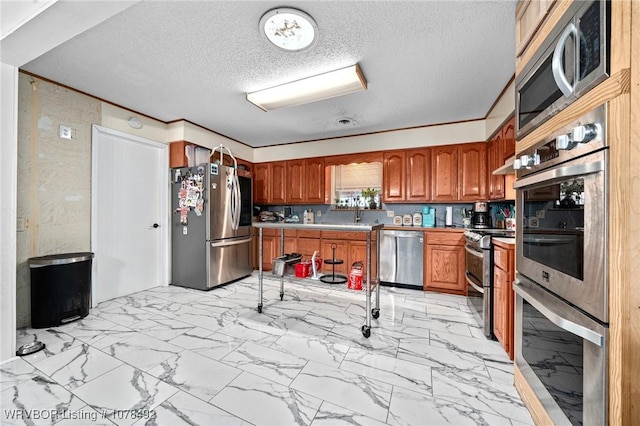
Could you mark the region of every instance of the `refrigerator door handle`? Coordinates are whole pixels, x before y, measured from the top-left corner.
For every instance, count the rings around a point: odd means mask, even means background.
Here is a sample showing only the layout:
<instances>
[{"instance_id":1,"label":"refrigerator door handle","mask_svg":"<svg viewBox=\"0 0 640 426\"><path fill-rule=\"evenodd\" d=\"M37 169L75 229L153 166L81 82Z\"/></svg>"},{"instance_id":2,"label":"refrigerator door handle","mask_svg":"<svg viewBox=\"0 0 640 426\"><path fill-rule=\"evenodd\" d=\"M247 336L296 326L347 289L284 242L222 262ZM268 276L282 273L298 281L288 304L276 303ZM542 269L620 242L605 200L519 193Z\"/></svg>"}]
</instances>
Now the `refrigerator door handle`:
<instances>
[{"instance_id":1,"label":"refrigerator door handle","mask_svg":"<svg viewBox=\"0 0 640 426\"><path fill-rule=\"evenodd\" d=\"M252 241L252 237L248 237L248 238L241 239L235 240L237 239L231 240L225 240L217 242L211 242L211 247L221 247L237 245L247 243Z\"/></svg>"}]
</instances>

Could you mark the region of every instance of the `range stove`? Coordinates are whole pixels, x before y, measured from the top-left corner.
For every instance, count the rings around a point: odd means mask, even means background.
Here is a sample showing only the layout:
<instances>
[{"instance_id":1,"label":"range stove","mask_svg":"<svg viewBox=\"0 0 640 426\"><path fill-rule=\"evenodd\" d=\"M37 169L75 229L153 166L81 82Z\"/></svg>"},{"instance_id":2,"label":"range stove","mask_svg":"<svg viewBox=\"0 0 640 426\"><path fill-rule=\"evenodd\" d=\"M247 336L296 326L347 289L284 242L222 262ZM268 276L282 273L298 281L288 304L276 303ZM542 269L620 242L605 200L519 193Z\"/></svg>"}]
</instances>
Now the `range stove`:
<instances>
[{"instance_id":1,"label":"range stove","mask_svg":"<svg viewBox=\"0 0 640 426\"><path fill-rule=\"evenodd\" d=\"M511 238L515 237L515 231L500 229L467 229L464 234L466 240L465 251L466 249L465 275L468 286L467 292L468 296L468 304L475 316L486 337L495 339L493 332L493 269L494 265L492 237L504 237Z\"/></svg>"}]
</instances>

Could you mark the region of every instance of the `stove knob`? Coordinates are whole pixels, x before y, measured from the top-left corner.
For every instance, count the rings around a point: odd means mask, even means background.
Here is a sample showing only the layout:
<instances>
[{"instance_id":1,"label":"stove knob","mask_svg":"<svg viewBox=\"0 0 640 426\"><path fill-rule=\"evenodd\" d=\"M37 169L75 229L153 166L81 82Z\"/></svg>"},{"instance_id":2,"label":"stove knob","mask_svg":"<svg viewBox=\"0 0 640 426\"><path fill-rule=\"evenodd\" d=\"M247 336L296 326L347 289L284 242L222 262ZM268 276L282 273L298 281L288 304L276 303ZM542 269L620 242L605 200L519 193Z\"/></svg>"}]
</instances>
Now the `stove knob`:
<instances>
[{"instance_id":1,"label":"stove knob","mask_svg":"<svg viewBox=\"0 0 640 426\"><path fill-rule=\"evenodd\" d=\"M533 165L535 166L540 165L541 161L541 158L537 151L536 151L534 155L533 156Z\"/></svg>"},{"instance_id":2,"label":"stove knob","mask_svg":"<svg viewBox=\"0 0 640 426\"><path fill-rule=\"evenodd\" d=\"M514 160L513 167L514 170L518 170L522 168L522 163L520 158Z\"/></svg>"},{"instance_id":3,"label":"stove knob","mask_svg":"<svg viewBox=\"0 0 640 426\"><path fill-rule=\"evenodd\" d=\"M520 158L522 164L522 168L523 167L529 168L534 165L534 161L535 161L533 154L532 156L528 155L522 155Z\"/></svg>"},{"instance_id":4,"label":"stove knob","mask_svg":"<svg viewBox=\"0 0 640 426\"><path fill-rule=\"evenodd\" d=\"M577 143L587 143L594 139L598 136L599 132L599 126L596 124L586 124L573 128L572 134L573 140Z\"/></svg>"},{"instance_id":5,"label":"stove knob","mask_svg":"<svg viewBox=\"0 0 640 426\"><path fill-rule=\"evenodd\" d=\"M559 150L571 150L574 146L571 136L567 134L562 134L564 135L559 135L556 139L556 148Z\"/></svg>"}]
</instances>

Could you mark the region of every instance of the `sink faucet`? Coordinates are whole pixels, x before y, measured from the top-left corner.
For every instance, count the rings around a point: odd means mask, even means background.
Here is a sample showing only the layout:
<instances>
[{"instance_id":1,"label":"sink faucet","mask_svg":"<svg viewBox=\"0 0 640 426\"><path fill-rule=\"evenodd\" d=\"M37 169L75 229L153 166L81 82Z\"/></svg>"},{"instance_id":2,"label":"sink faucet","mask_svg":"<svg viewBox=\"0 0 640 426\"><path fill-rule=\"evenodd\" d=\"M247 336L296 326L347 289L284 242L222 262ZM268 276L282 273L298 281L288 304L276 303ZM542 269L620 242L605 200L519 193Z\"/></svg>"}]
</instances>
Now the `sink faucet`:
<instances>
[{"instance_id":1,"label":"sink faucet","mask_svg":"<svg viewBox=\"0 0 640 426\"><path fill-rule=\"evenodd\" d=\"M355 197L357 198L354 198L355 202L355 217L354 219L355 223L360 223L361 219L361 211L359 207L359 197Z\"/></svg>"}]
</instances>

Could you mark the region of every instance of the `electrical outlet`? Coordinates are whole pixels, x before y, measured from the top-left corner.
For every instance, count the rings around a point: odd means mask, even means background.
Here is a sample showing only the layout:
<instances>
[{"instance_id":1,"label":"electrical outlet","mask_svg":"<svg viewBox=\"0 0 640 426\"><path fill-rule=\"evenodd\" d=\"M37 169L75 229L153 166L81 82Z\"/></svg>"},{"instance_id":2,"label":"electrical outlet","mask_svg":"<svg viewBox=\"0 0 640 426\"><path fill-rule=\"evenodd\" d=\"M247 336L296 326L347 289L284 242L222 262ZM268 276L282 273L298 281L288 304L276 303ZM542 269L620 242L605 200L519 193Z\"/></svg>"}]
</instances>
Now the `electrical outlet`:
<instances>
[{"instance_id":1,"label":"electrical outlet","mask_svg":"<svg viewBox=\"0 0 640 426\"><path fill-rule=\"evenodd\" d=\"M59 134L60 138L71 139L72 139L72 128L68 126L62 125L60 125L59 130Z\"/></svg>"},{"instance_id":2,"label":"electrical outlet","mask_svg":"<svg viewBox=\"0 0 640 426\"><path fill-rule=\"evenodd\" d=\"M540 219L544 219L545 217L546 210L537 210L536 213L536 217Z\"/></svg>"},{"instance_id":3,"label":"electrical outlet","mask_svg":"<svg viewBox=\"0 0 640 426\"><path fill-rule=\"evenodd\" d=\"M316 215L316 217L321 217L322 212L321 210L317 210Z\"/></svg>"},{"instance_id":4,"label":"electrical outlet","mask_svg":"<svg viewBox=\"0 0 640 426\"><path fill-rule=\"evenodd\" d=\"M28 218L17 218L17 227L16 231L19 232L23 232L27 230L29 226L29 222Z\"/></svg>"},{"instance_id":5,"label":"electrical outlet","mask_svg":"<svg viewBox=\"0 0 640 426\"><path fill-rule=\"evenodd\" d=\"M394 211L390 210L387 210L387 217L392 218L394 217Z\"/></svg>"}]
</instances>

